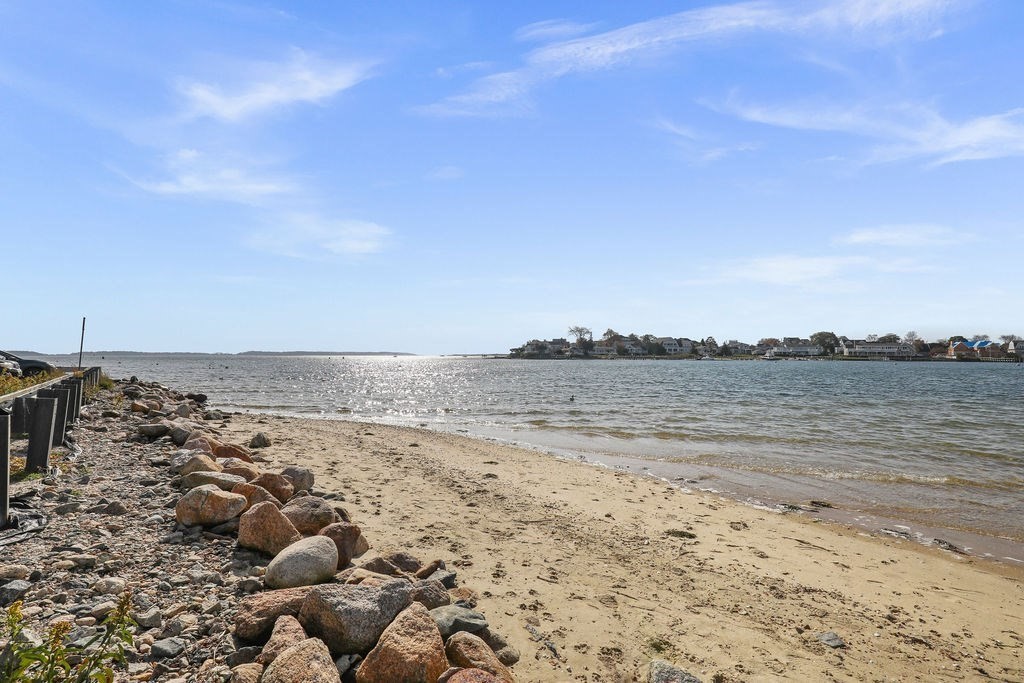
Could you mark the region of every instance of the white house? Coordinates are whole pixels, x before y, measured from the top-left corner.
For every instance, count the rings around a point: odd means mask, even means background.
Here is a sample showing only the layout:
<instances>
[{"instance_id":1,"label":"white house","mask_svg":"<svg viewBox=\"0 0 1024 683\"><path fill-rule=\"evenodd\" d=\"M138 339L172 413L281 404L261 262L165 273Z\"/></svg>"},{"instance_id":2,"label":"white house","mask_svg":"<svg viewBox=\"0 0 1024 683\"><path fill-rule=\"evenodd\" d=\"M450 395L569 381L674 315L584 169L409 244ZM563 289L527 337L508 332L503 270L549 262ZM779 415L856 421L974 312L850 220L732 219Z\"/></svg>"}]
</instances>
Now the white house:
<instances>
[{"instance_id":1,"label":"white house","mask_svg":"<svg viewBox=\"0 0 1024 683\"><path fill-rule=\"evenodd\" d=\"M677 355L683 353L683 352L677 339L668 337L656 338L656 342L660 344L665 350L668 355Z\"/></svg>"},{"instance_id":2,"label":"white house","mask_svg":"<svg viewBox=\"0 0 1024 683\"><path fill-rule=\"evenodd\" d=\"M851 340L845 337L840 337L838 346L836 348L837 352L844 356L851 357L883 358L913 357L916 352L912 344L901 342L874 342L863 340Z\"/></svg>"}]
</instances>

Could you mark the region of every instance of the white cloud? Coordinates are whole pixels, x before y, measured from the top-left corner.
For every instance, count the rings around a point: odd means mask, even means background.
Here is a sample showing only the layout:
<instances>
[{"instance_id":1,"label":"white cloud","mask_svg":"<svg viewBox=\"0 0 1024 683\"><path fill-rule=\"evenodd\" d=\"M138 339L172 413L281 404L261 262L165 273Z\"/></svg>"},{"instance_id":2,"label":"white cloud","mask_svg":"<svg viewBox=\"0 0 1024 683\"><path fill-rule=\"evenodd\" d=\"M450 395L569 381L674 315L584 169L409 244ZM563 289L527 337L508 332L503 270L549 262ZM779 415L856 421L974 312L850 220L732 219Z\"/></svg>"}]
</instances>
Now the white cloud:
<instances>
[{"instance_id":1,"label":"white cloud","mask_svg":"<svg viewBox=\"0 0 1024 683\"><path fill-rule=\"evenodd\" d=\"M219 160L211 160L195 149L185 148L168 155L165 160L167 178L158 180L127 177L135 186L152 193L170 196L192 196L236 202L246 204L257 204L266 197L294 192L296 188L289 180L278 178L267 178L254 175L247 167L252 165L236 158L233 163L225 164Z\"/></svg>"},{"instance_id":2,"label":"white cloud","mask_svg":"<svg viewBox=\"0 0 1024 683\"><path fill-rule=\"evenodd\" d=\"M816 256L779 255L775 256L756 257L734 262L723 269L721 275L722 280L743 280L768 284L783 285L799 285L834 278L844 271L855 266L862 266L868 261L861 257L838 257Z\"/></svg>"},{"instance_id":3,"label":"white cloud","mask_svg":"<svg viewBox=\"0 0 1024 683\"><path fill-rule=\"evenodd\" d=\"M321 60L296 50L290 59L283 63L258 63L243 65L234 69L247 74L248 79L226 85L201 81L182 81L177 88L185 100L186 118L202 118L207 117L229 122L235 122L250 116L297 103L317 104L357 84L370 76L371 64L363 62L336 63Z\"/></svg>"},{"instance_id":4,"label":"white cloud","mask_svg":"<svg viewBox=\"0 0 1024 683\"><path fill-rule=\"evenodd\" d=\"M702 162L712 162L717 161L737 153L750 152L759 148L759 144L747 142L707 147L705 145L708 141L693 129L687 126L679 124L664 118L660 118L654 123L655 127L670 134L679 147L685 151L689 157Z\"/></svg>"},{"instance_id":5,"label":"white cloud","mask_svg":"<svg viewBox=\"0 0 1024 683\"><path fill-rule=\"evenodd\" d=\"M391 232L388 228L369 221L328 219L312 214L289 214L280 216L275 224L267 229L250 235L246 241L247 245L256 249L295 258L316 259L334 256L360 256L379 252L386 248Z\"/></svg>"},{"instance_id":6,"label":"white cloud","mask_svg":"<svg viewBox=\"0 0 1024 683\"><path fill-rule=\"evenodd\" d=\"M824 5L762 0L689 10L629 25L603 33L556 42L533 50L525 55L523 67L482 77L466 91L420 110L439 115L485 115L522 113L525 106L521 101L536 85L575 73L607 69L674 49L685 43L712 42L751 32L822 35L827 33L849 39L877 42L896 35L933 35L938 21L958 6L947 0L835 0Z\"/></svg>"},{"instance_id":7,"label":"white cloud","mask_svg":"<svg viewBox=\"0 0 1024 683\"><path fill-rule=\"evenodd\" d=\"M444 165L432 169L426 174L426 178L430 180L444 181L449 180L455 180L464 177L464 172L462 168L452 165Z\"/></svg>"},{"instance_id":8,"label":"white cloud","mask_svg":"<svg viewBox=\"0 0 1024 683\"><path fill-rule=\"evenodd\" d=\"M888 225L857 230L836 239L836 243L857 246L874 246L920 248L934 246L947 246L972 241L976 238L972 234L942 226L921 224Z\"/></svg>"},{"instance_id":9,"label":"white cloud","mask_svg":"<svg viewBox=\"0 0 1024 683\"><path fill-rule=\"evenodd\" d=\"M517 41L545 41L566 39L590 32L597 24L582 24L562 19L553 19L532 23L522 27L515 32L514 36Z\"/></svg>"},{"instance_id":10,"label":"white cloud","mask_svg":"<svg viewBox=\"0 0 1024 683\"><path fill-rule=\"evenodd\" d=\"M1024 156L1024 108L1013 109L1003 113L977 117L960 122L950 121L928 106L914 103L899 103L887 105L855 105L845 106L821 105L814 103L776 106L741 103L732 98L721 104L702 102L711 108L747 121L798 130L813 130L844 133L879 141L862 162L867 163L881 163L920 158L935 166L961 161Z\"/></svg>"}]
</instances>

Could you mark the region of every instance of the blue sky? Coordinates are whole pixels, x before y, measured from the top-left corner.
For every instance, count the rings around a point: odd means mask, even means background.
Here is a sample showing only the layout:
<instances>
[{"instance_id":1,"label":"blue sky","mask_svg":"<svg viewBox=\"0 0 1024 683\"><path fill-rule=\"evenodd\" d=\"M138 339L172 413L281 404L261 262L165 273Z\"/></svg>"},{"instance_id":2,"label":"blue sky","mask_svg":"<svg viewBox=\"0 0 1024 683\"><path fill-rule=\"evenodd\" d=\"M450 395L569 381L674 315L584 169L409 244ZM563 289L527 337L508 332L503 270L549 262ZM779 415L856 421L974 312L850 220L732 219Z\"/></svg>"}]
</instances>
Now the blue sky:
<instances>
[{"instance_id":1,"label":"blue sky","mask_svg":"<svg viewBox=\"0 0 1024 683\"><path fill-rule=\"evenodd\" d=\"M81 316L88 316L87 349L234 351L253 349L396 350L424 353L497 352L530 338L564 335L569 325L661 335L755 340L830 330L852 337L915 330L928 339L955 334L1023 334L1024 98L1024 3L929 0L518 3L14 2L0 0L0 234L7 291L0 346L59 353L76 349Z\"/></svg>"}]
</instances>

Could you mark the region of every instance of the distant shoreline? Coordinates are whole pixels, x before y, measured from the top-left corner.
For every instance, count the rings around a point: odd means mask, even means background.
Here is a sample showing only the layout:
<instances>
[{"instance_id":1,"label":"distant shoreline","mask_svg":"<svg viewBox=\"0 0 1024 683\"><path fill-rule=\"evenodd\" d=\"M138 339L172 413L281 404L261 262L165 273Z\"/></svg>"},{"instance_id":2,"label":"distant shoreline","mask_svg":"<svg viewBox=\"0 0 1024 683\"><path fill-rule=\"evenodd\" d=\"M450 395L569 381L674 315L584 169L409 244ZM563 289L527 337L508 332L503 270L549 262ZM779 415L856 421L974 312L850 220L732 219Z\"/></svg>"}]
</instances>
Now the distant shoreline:
<instances>
[{"instance_id":1,"label":"distant shoreline","mask_svg":"<svg viewBox=\"0 0 1024 683\"><path fill-rule=\"evenodd\" d=\"M102 351L86 351L85 355L157 356L173 355L178 356L229 356L233 357L258 356L415 356L420 354L395 351L248 351L235 353L225 352L207 352L161 351L153 352L110 350ZM27 356L65 356L72 355L77 356L78 352L68 353L46 353L18 350L11 353Z\"/></svg>"}]
</instances>

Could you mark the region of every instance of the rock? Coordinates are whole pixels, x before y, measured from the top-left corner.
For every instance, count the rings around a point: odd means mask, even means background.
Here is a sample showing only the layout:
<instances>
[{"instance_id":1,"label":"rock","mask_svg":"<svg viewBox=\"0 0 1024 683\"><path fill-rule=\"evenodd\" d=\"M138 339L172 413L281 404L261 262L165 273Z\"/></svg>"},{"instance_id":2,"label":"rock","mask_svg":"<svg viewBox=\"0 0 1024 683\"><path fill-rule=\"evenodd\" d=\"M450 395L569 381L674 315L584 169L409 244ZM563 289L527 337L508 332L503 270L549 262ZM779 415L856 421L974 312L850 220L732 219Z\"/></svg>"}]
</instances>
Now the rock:
<instances>
[{"instance_id":1,"label":"rock","mask_svg":"<svg viewBox=\"0 0 1024 683\"><path fill-rule=\"evenodd\" d=\"M456 572L444 569L439 569L426 578L438 580L447 588L451 589L455 588L457 576Z\"/></svg>"},{"instance_id":2,"label":"rock","mask_svg":"<svg viewBox=\"0 0 1024 683\"><path fill-rule=\"evenodd\" d=\"M511 666L517 663L520 658L520 652L514 647L501 635L487 628L477 632L476 635L482 639L496 655L500 662L506 666Z\"/></svg>"},{"instance_id":3,"label":"rock","mask_svg":"<svg viewBox=\"0 0 1024 683\"><path fill-rule=\"evenodd\" d=\"M701 683L700 679L677 667L676 667L664 660L658 659L653 659L650 664L648 678L648 683Z\"/></svg>"},{"instance_id":4,"label":"rock","mask_svg":"<svg viewBox=\"0 0 1024 683\"><path fill-rule=\"evenodd\" d=\"M219 444L213 447L213 453L218 458L235 458L252 464L251 452L243 446L233 444Z\"/></svg>"},{"instance_id":5,"label":"rock","mask_svg":"<svg viewBox=\"0 0 1024 683\"><path fill-rule=\"evenodd\" d=\"M9 564L0 566L0 582L12 580L27 580L32 572L28 566L21 564Z\"/></svg>"},{"instance_id":6,"label":"rock","mask_svg":"<svg viewBox=\"0 0 1024 683\"><path fill-rule=\"evenodd\" d=\"M162 614L160 610L156 605L142 612L133 611L130 616L141 629L160 628L162 625Z\"/></svg>"},{"instance_id":7,"label":"rock","mask_svg":"<svg viewBox=\"0 0 1024 683\"><path fill-rule=\"evenodd\" d=\"M172 637L154 642L151 647L150 656L153 659L164 659L176 657L184 651L187 643L182 639L177 637Z\"/></svg>"},{"instance_id":8,"label":"rock","mask_svg":"<svg viewBox=\"0 0 1024 683\"><path fill-rule=\"evenodd\" d=\"M201 525L206 526L211 526L225 522L241 513L247 503L245 496L224 491L212 484L192 488L180 498L175 506L175 516L178 523L187 526Z\"/></svg>"},{"instance_id":9,"label":"rock","mask_svg":"<svg viewBox=\"0 0 1024 683\"><path fill-rule=\"evenodd\" d=\"M301 539L301 536L288 518L283 515L274 502L262 502L254 505L240 516L237 544L241 547L254 549L272 556L275 556L291 544Z\"/></svg>"},{"instance_id":10,"label":"rock","mask_svg":"<svg viewBox=\"0 0 1024 683\"><path fill-rule=\"evenodd\" d=\"M399 569L404 572L414 574L423 567L421 561L409 553L402 551L390 553L384 556L386 560Z\"/></svg>"},{"instance_id":11,"label":"rock","mask_svg":"<svg viewBox=\"0 0 1024 683\"><path fill-rule=\"evenodd\" d=\"M127 514L129 511L126 505L120 501L113 501L104 507L100 512L103 514L115 516Z\"/></svg>"},{"instance_id":12,"label":"rock","mask_svg":"<svg viewBox=\"0 0 1024 683\"><path fill-rule=\"evenodd\" d=\"M381 557L375 557L364 562L359 566L367 571L390 576L403 576L403 572L387 560Z\"/></svg>"},{"instance_id":13,"label":"rock","mask_svg":"<svg viewBox=\"0 0 1024 683\"><path fill-rule=\"evenodd\" d=\"M270 502L276 507L280 509L283 504L268 491L262 487L248 483L239 484L232 488L232 492L243 495L248 499L249 508L263 502Z\"/></svg>"},{"instance_id":14,"label":"rock","mask_svg":"<svg viewBox=\"0 0 1024 683\"><path fill-rule=\"evenodd\" d=\"M262 665L254 663L248 663L235 666L231 670L231 677L228 683L259 683L264 670Z\"/></svg>"},{"instance_id":15,"label":"rock","mask_svg":"<svg viewBox=\"0 0 1024 683\"><path fill-rule=\"evenodd\" d=\"M179 424L172 428L170 434L172 442L177 446L181 447L189 440L194 431L193 427Z\"/></svg>"},{"instance_id":16,"label":"rock","mask_svg":"<svg viewBox=\"0 0 1024 683\"><path fill-rule=\"evenodd\" d=\"M399 680L408 683L435 683L437 678L449 668L444 645L436 625L425 608L418 603L413 603L402 611L382 633L376 645L367 655L356 672L356 683L391 683Z\"/></svg>"},{"instance_id":17,"label":"rock","mask_svg":"<svg viewBox=\"0 0 1024 683\"><path fill-rule=\"evenodd\" d=\"M515 679L509 669L499 661L494 653L482 639L475 635L464 631L459 631L451 636L447 641L445 647L448 658L453 665L484 670L497 678L504 683L514 683Z\"/></svg>"},{"instance_id":18,"label":"rock","mask_svg":"<svg viewBox=\"0 0 1024 683\"><path fill-rule=\"evenodd\" d=\"M313 536L296 541L279 552L267 567L265 578L267 586L275 589L311 585L331 580L336 572L338 558L336 546L331 539L321 536Z\"/></svg>"},{"instance_id":19,"label":"rock","mask_svg":"<svg viewBox=\"0 0 1024 683\"><path fill-rule=\"evenodd\" d=\"M171 431L170 427L163 422L152 424L142 424L137 427L137 432L143 436L150 438L158 438L167 434Z\"/></svg>"},{"instance_id":20,"label":"rock","mask_svg":"<svg viewBox=\"0 0 1024 683\"><path fill-rule=\"evenodd\" d=\"M230 492L235 485L247 482L243 477L224 473L225 472L203 471L196 471L182 477L180 483L181 489L186 490L205 485L212 484L225 491Z\"/></svg>"},{"instance_id":21,"label":"rock","mask_svg":"<svg viewBox=\"0 0 1024 683\"><path fill-rule=\"evenodd\" d=\"M256 478L261 474L260 470L253 465L246 463L242 463L236 459L230 459L241 464L234 464L230 466L225 466L223 470L224 473L242 477L247 482Z\"/></svg>"},{"instance_id":22,"label":"rock","mask_svg":"<svg viewBox=\"0 0 1024 683\"><path fill-rule=\"evenodd\" d=\"M235 633L239 638L249 641L260 640L270 631L281 615L298 615L302 606L312 590L309 586L289 589L266 591L246 596L239 602L235 617Z\"/></svg>"},{"instance_id":23,"label":"rock","mask_svg":"<svg viewBox=\"0 0 1024 683\"><path fill-rule=\"evenodd\" d=\"M271 441L267 435L263 432L259 432L250 440L249 447L252 448L265 448L271 446Z\"/></svg>"},{"instance_id":24,"label":"rock","mask_svg":"<svg viewBox=\"0 0 1024 683\"><path fill-rule=\"evenodd\" d=\"M318 638L309 638L281 652L264 671L261 683L340 683L341 679L336 666L324 642Z\"/></svg>"},{"instance_id":25,"label":"rock","mask_svg":"<svg viewBox=\"0 0 1024 683\"><path fill-rule=\"evenodd\" d=\"M288 466L281 471L282 476L288 478L291 482L295 491L301 491L313 489L314 484L314 473L308 468L296 466Z\"/></svg>"},{"instance_id":26,"label":"rock","mask_svg":"<svg viewBox=\"0 0 1024 683\"><path fill-rule=\"evenodd\" d=\"M59 505L52 511L58 515L64 515L74 513L80 511L83 506L81 502L71 502Z\"/></svg>"},{"instance_id":27,"label":"rock","mask_svg":"<svg viewBox=\"0 0 1024 683\"><path fill-rule=\"evenodd\" d=\"M7 583L0 587L0 606L6 606L18 600L22 599L27 592L31 588L32 584L23 580L14 580Z\"/></svg>"},{"instance_id":28,"label":"rock","mask_svg":"<svg viewBox=\"0 0 1024 683\"><path fill-rule=\"evenodd\" d=\"M370 544L362 534L356 540L353 550L353 557L358 557L367 552L370 548ZM344 515L342 515L344 521L351 521L347 519L344 519ZM337 512L339 508L335 508Z\"/></svg>"},{"instance_id":29,"label":"rock","mask_svg":"<svg viewBox=\"0 0 1024 683\"><path fill-rule=\"evenodd\" d=\"M280 474L269 473L265 473L248 483L262 487L268 491L282 503L287 503L289 499L294 493L294 489L289 481Z\"/></svg>"},{"instance_id":30,"label":"rock","mask_svg":"<svg viewBox=\"0 0 1024 683\"><path fill-rule=\"evenodd\" d=\"M465 632L474 633L488 627L486 619L483 614L467 608L454 605L447 605L430 610L430 614L437 624L442 635L446 640L452 635L458 632Z\"/></svg>"},{"instance_id":31,"label":"rock","mask_svg":"<svg viewBox=\"0 0 1024 683\"><path fill-rule=\"evenodd\" d=\"M182 444L182 449L192 450L206 453L212 456L213 454L213 447L208 438L200 434L193 432L190 436L189 440Z\"/></svg>"},{"instance_id":32,"label":"rock","mask_svg":"<svg viewBox=\"0 0 1024 683\"><path fill-rule=\"evenodd\" d=\"M361 536L361 530L357 525L347 522L336 522L326 526L319 531L319 535L330 538L336 544L339 556L338 563L338 569L346 567L351 561L355 552L357 539Z\"/></svg>"},{"instance_id":33,"label":"rock","mask_svg":"<svg viewBox=\"0 0 1024 683\"><path fill-rule=\"evenodd\" d=\"M426 580L415 581L412 596L413 601L424 605L427 610L430 610L451 604L451 598L448 592L439 581L426 579Z\"/></svg>"},{"instance_id":34,"label":"rock","mask_svg":"<svg viewBox=\"0 0 1024 683\"><path fill-rule=\"evenodd\" d=\"M818 640L829 647L834 649L845 648L847 643L836 633L831 631L820 634Z\"/></svg>"},{"instance_id":35,"label":"rock","mask_svg":"<svg viewBox=\"0 0 1024 683\"><path fill-rule=\"evenodd\" d=\"M444 569L447 567L442 559L435 559L415 572L416 578L421 579L429 578L433 573L440 569Z\"/></svg>"},{"instance_id":36,"label":"rock","mask_svg":"<svg viewBox=\"0 0 1024 683\"><path fill-rule=\"evenodd\" d=\"M363 654L370 650L396 615L411 603L411 585L405 581L396 580L378 587L340 584L321 585L313 588L303 603L299 613L299 620L307 631L320 634L333 654Z\"/></svg>"},{"instance_id":37,"label":"rock","mask_svg":"<svg viewBox=\"0 0 1024 683\"><path fill-rule=\"evenodd\" d=\"M136 413L147 413L150 409L148 405L145 403L137 400L133 400L130 405L131 412Z\"/></svg>"},{"instance_id":38,"label":"rock","mask_svg":"<svg viewBox=\"0 0 1024 683\"><path fill-rule=\"evenodd\" d=\"M500 683L500 679L487 672L480 669L475 669L457 668L447 677L438 678L438 683Z\"/></svg>"},{"instance_id":39,"label":"rock","mask_svg":"<svg viewBox=\"0 0 1024 683\"><path fill-rule=\"evenodd\" d=\"M193 455L183 464L176 470L183 476L191 474L195 472L220 472L224 468L208 455L200 453Z\"/></svg>"},{"instance_id":40,"label":"rock","mask_svg":"<svg viewBox=\"0 0 1024 683\"><path fill-rule=\"evenodd\" d=\"M335 660L335 665L339 673L344 681L346 678L346 674L358 664L363 658L357 654L350 654L348 655L342 655Z\"/></svg>"},{"instance_id":41,"label":"rock","mask_svg":"<svg viewBox=\"0 0 1024 683\"><path fill-rule=\"evenodd\" d=\"M194 393L190 392L185 394L185 398L194 401L197 405L202 405L206 403L208 399L207 395L203 393Z\"/></svg>"},{"instance_id":42,"label":"rock","mask_svg":"<svg viewBox=\"0 0 1024 683\"><path fill-rule=\"evenodd\" d=\"M93 591L98 594L105 595L119 594L125 591L128 582L124 579L119 577L105 577L95 582L92 587Z\"/></svg>"},{"instance_id":43,"label":"rock","mask_svg":"<svg viewBox=\"0 0 1024 683\"><path fill-rule=\"evenodd\" d=\"M277 619L272 631L270 638L260 654L255 661L263 665L269 665L282 652L292 646L306 640L308 636L296 618L290 615L283 615Z\"/></svg>"},{"instance_id":44,"label":"rock","mask_svg":"<svg viewBox=\"0 0 1024 683\"><path fill-rule=\"evenodd\" d=\"M339 521L334 510L328 502L320 498L312 496L291 499L280 511L288 518L299 532L305 535L318 534L324 527Z\"/></svg>"}]
</instances>

